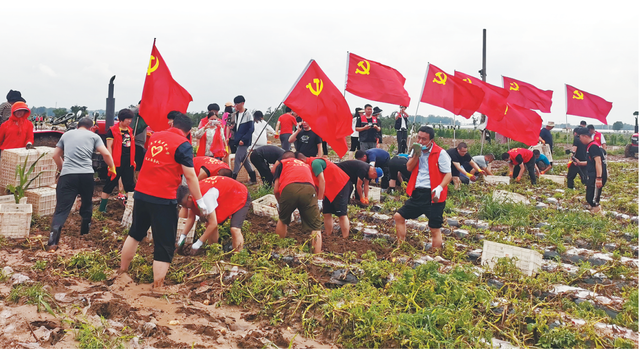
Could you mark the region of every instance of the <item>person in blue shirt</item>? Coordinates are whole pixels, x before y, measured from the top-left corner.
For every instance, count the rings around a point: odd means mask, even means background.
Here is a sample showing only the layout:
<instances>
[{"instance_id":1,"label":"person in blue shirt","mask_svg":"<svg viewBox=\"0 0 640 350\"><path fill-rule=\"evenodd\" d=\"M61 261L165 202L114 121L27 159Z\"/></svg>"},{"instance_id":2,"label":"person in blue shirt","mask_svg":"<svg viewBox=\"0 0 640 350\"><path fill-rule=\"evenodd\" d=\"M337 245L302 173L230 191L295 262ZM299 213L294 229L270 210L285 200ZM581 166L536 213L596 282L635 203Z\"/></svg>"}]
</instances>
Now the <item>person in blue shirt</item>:
<instances>
[{"instance_id":1,"label":"person in blue shirt","mask_svg":"<svg viewBox=\"0 0 640 350\"><path fill-rule=\"evenodd\" d=\"M553 121L549 121L545 127L540 130L539 137L539 141L544 144L548 144L551 151L553 151L553 138L551 132L555 125Z\"/></svg>"},{"instance_id":2,"label":"person in blue shirt","mask_svg":"<svg viewBox=\"0 0 640 350\"><path fill-rule=\"evenodd\" d=\"M381 168L384 174L382 179L381 188L386 189L389 185L389 162L391 158L389 153L383 149L377 148L372 148L365 151L360 150L356 151L355 155L355 159L363 161L377 168Z\"/></svg>"},{"instance_id":3,"label":"person in blue shirt","mask_svg":"<svg viewBox=\"0 0 640 350\"><path fill-rule=\"evenodd\" d=\"M537 150L533 150L533 154L535 159L536 167L536 172L540 174L544 174L550 171L552 167L552 165L546 156L536 149Z\"/></svg>"}]
</instances>

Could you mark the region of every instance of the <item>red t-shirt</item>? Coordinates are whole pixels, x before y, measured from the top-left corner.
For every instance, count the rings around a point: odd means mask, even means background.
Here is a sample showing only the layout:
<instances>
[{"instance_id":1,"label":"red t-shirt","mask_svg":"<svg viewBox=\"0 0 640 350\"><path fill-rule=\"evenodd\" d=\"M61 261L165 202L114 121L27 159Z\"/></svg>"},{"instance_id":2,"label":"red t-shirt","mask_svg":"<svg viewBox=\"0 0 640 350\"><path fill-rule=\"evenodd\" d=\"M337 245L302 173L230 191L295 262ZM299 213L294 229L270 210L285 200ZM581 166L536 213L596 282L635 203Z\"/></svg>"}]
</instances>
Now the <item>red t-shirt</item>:
<instances>
[{"instance_id":1,"label":"red t-shirt","mask_svg":"<svg viewBox=\"0 0 640 350\"><path fill-rule=\"evenodd\" d=\"M280 134L292 134L293 132L293 127L297 124L296 119L294 116L288 113L284 113L286 114L283 114L279 117L278 122L280 122Z\"/></svg>"},{"instance_id":2,"label":"red t-shirt","mask_svg":"<svg viewBox=\"0 0 640 350\"><path fill-rule=\"evenodd\" d=\"M201 168L204 167L209 171L210 176L214 176L217 175L219 170L224 169L230 169L230 167L224 162L212 157L206 156L197 156L193 158L194 168L197 174L199 174Z\"/></svg>"},{"instance_id":3,"label":"red t-shirt","mask_svg":"<svg viewBox=\"0 0 640 350\"><path fill-rule=\"evenodd\" d=\"M248 192L248 189L241 183L231 178L217 176L213 176L199 182L200 191L203 196L212 188L218 189L219 193L218 200L217 198L218 205L215 210L218 225L222 223L245 205ZM194 199L194 201L197 209L197 204Z\"/></svg>"}]
</instances>

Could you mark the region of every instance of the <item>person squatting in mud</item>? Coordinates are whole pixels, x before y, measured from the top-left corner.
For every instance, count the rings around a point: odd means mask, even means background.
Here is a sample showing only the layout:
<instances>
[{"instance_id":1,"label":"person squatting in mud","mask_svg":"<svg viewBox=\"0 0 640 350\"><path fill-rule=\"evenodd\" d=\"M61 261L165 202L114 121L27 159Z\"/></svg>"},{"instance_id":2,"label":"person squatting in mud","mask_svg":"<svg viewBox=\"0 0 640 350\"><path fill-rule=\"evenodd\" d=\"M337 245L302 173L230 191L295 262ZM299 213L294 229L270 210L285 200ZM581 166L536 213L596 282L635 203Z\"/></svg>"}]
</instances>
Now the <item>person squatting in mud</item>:
<instances>
[{"instance_id":1,"label":"person squatting in mud","mask_svg":"<svg viewBox=\"0 0 640 350\"><path fill-rule=\"evenodd\" d=\"M432 128L424 125L418 129L417 142L412 145L412 152L406 165L411 175L406 191L410 198L398 211L393 217L395 221L398 241L406 241L406 219L415 219L424 213L430 221L428 222L432 237L431 247L435 249L442 248L442 241L441 228L443 220L443 213L446 200L448 185L452 178L451 173L451 159L447 153L433 141L434 133Z\"/></svg>"},{"instance_id":2,"label":"person squatting in mud","mask_svg":"<svg viewBox=\"0 0 640 350\"><path fill-rule=\"evenodd\" d=\"M201 194L209 213L202 213L193 197L189 193L187 186L181 185L177 191L177 202L184 208L189 209L188 218L183 231L178 241L178 247L187 255L195 256L203 254L205 250L200 248L205 244L218 243L219 236L218 229L219 225L230 219L230 229L233 251L238 252L242 249L244 241L241 229L251 206L251 198L246 187L241 183L231 178L231 171L227 170L229 176L215 176L209 177L199 182ZM197 216L206 217L206 228L204 233L197 241L192 244L191 249L182 249L186 240L187 235L195 223Z\"/></svg>"},{"instance_id":3,"label":"person squatting in mud","mask_svg":"<svg viewBox=\"0 0 640 350\"><path fill-rule=\"evenodd\" d=\"M127 271L138 247L139 242L146 237L148 229L152 228L154 247L153 276L154 276L153 288L159 288L163 286L165 277L174 254L178 220L177 203L176 197L178 188L182 180L180 175L184 174L189 191L199 207L199 212L205 217L209 212L200 190L198 179L193 167L193 149L186 137L191 128L191 120L185 114L179 114L174 118L172 127L164 131L154 133L149 140L149 149L145 156L143 165L135 189L132 225L121 252L121 262L120 273Z\"/></svg>"}]
</instances>

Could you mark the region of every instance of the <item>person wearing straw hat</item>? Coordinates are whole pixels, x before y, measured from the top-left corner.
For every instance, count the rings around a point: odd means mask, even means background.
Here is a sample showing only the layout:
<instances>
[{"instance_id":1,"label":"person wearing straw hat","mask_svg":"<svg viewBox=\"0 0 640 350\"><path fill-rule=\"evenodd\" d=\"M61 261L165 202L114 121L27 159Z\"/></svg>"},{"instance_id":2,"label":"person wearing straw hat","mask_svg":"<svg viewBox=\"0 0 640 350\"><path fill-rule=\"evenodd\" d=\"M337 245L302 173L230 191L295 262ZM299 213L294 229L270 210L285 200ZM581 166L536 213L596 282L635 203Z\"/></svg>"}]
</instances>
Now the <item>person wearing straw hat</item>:
<instances>
[{"instance_id":1,"label":"person wearing straw hat","mask_svg":"<svg viewBox=\"0 0 640 350\"><path fill-rule=\"evenodd\" d=\"M553 151L553 138L551 132L551 130L555 127L555 123L552 121L548 121L546 126L540 130L539 137L539 141L540 143L549 145L550 151Z\"/></svg>"}]
</instances>

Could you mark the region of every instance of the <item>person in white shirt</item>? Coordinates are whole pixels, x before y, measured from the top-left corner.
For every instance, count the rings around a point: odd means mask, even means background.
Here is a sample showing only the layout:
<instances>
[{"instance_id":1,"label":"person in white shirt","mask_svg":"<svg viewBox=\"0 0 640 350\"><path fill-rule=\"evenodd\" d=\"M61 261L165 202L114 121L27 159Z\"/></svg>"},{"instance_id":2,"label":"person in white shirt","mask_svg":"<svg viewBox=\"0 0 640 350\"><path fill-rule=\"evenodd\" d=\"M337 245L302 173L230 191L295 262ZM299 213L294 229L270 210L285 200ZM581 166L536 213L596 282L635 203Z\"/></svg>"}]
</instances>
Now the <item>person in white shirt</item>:
<instances>
[{"instance_id":1,"label":"person in white shirt","mask_svg":"<svg viewBox=\"0 0 640 350\"><path fill-rule=\"evenodd\" d=\"M275 131L264 119L262 111L254 111L254 130L252 136L252 140L253 148L256 149L260 147L268 144L267 139L267 135L275 136Z\"/></svg>"},{"instance_id":2,"label":"person in white shirt","mask_svg":"<svg viewBox=\"0 0 640 350\"><path fill-rule=\"evenodd\" d=\"M359 132L355 131L356 129L356 125L357 121L361 118L362 114L364 114L364 110L361 108L356 108L353 119L352 120L352 130L354 130L354 131L351 135L351 143L350 152L353 152L360 149L359 136Z\"/></svg>"}]
</instances>

